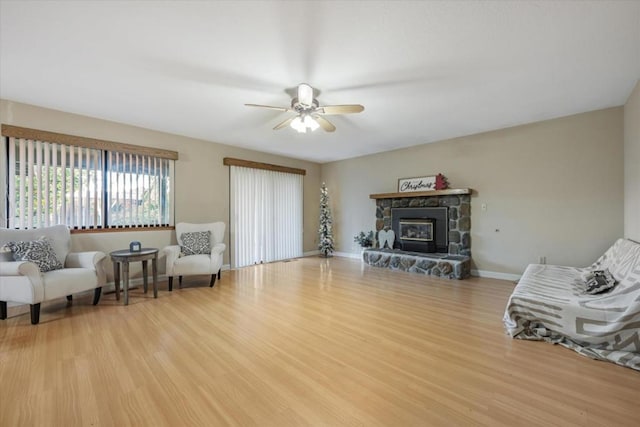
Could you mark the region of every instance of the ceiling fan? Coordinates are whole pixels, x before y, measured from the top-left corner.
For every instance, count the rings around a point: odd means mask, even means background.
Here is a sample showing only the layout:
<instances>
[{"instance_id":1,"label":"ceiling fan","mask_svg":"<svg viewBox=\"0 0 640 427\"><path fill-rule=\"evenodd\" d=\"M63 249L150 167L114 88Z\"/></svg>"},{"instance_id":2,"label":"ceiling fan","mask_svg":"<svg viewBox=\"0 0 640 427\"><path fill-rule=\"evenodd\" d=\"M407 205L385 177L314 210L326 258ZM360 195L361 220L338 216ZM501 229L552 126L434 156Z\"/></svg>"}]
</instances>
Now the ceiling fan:
<instances>
[{"instance_id":1,"label":"ceiling fan","mask_svg":"<svg viewBox=\"0 0 640 427\"><path fill-rule=\"evenodd\" d=\"M318 101L314 98L313 93L314 89L306 83L302 83L297 86L297 96L292 99L290 107L281 107L253 104L244 104L247 106L265 108L285 112L291 112L296 113L296 115L283 121L272 129L277 130L289 126L301 133L306 133L307 129L313 131L320 127L328 132L334 132L336 127L323 116L328 115L332 115L358 113L364 110L364 106L356 104L320 106Z\"/></svg>"}]
</instances>

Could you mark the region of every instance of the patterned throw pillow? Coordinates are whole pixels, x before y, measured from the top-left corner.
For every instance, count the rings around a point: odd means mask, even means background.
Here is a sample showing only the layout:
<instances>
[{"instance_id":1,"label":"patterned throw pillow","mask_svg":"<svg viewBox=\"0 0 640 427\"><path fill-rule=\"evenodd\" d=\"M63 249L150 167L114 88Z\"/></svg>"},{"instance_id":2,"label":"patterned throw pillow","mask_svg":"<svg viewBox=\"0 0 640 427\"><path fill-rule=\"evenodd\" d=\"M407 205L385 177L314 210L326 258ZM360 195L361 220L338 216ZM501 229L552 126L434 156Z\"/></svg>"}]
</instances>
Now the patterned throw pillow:
<instances>
[{"instance_id":1,"label":"patterned throw pillow","mask_svg":"<svg viewBox=\"0 0 640 427\"><path fill-rule=\"evenodd\" d=\"M210 241L211 231L203 231L201 232L186 232L181 234L181 240L182 242L181 251L184 255L211 254L211 246Z\"/></svg>"},{"instance_id":2,"label":"patterned throw pillow","mask_svg":"<svg viewBox=\"0 0 640 427\"><path fill-rule=\"evenodd\" d=\"M587 273L584 277L586 284L586 293L593 295L603 293L613 288L616 284L615 280L609 271L610 270L595 270Z\"/></svg>"},{"instance_id":3,"label":"patterned throw pillow","mask_svg":"<svg viewBox=\"0 0 640 427\"><path fill-rule=\"evenodd\" d=\"M48 240L44 239L40 240L31 241L9 242L7 245L13 254L13 259L16 261L30 261L36 264L42 273L50 271L64 268L63 267L62 263L58 260L52 247Z\"/></svg>"}]
</instances>

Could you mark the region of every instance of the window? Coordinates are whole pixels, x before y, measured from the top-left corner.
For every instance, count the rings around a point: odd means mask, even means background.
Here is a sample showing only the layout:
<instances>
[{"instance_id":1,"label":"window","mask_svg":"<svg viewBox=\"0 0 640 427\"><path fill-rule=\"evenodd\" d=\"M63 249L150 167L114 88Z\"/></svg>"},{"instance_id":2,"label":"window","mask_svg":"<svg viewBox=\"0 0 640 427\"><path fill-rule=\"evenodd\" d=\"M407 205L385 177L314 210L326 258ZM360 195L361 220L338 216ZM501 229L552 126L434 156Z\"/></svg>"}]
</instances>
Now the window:
<instances>
[{"instance_id":1,"label":"window","mask_svg":"<svg viewBox=\"0 0 640 427\"><path fill-rule=\"evenodd\" d=\"M11 136L6 140L8 165L7 172L8 200L7 207L7 227L12 228L35 228L59 224L64 224L76 229L155 227L173 225L173 195L174 159L161 157L148 152L154 150L106 141L93 140L39 131L26 130L29 136L44 136L38 139ZM83 143L79 145L61 143L61 137ZM21 129L3 125L2 131L5 137L13 129Z\"/></svg>"},{"instance_id":2,"label":"window","mask_svg":"<svg viewBox=\"0 0 640 427\"><path fill-rule=\"evenodd\" d=\"M173 211L170 191L173 173L173 161L150 156L113 152L108 152L106 166L107 196L107 223L111 226L119 226L136 225L149 226L170 225Z\"/></svg>"}]
</instances>

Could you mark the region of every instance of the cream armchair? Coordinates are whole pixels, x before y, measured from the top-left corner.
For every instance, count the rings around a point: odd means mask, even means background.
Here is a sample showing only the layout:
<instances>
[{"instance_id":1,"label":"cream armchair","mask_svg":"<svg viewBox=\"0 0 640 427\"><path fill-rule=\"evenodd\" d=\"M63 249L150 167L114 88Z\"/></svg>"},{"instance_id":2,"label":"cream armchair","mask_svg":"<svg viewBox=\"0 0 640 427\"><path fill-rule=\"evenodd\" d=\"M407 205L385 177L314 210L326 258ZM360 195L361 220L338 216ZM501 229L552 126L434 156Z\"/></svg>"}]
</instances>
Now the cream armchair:
<instances>
[{"instance_id":1,"label":"cream armchair","mask_svg":"<svg viewBox=\"0 0 640 427\"><path fill-rule=\"evenodd\" d=\"M69 229L64 224L50 227L28 230L0 229L0 248L5 246L8 242L31 241L38 240L44 237L49 241L57 259L62 264L63 268L45 272L41 272L37 264L30 261L14 261L11 252L3 252L0 259L0 319L7 319L7 302L30 304L31 318L31 324L39 323L40 306L42 302L66 296L68 301L72 301L72 294L94 289L93 305L96 305L99 301L106 278L102 264L107 255L101 252L86 252L70 253L71 242Z\"/></svg>"},{"instance_id":2,"label":"cream armchair","mask_svg":"<svg viewBox=\"0 0 640 427\"><path fill-rule=\"evenodd\" d=\"M223 261L223 256L226 246L223 242L224 238L225 226L224 222L217 222L203 224L181 223L176 224L176 234L178 245L168 246L162 250L166 258L166 273L169 283L169 291L172 291L173 285L173 277L178 276L180 287L182 283L182 276L191 275L211 275L210 287L214 286L216 278L221 279L221 269ZM185 255L181 247L185 246L186 233L208 232L210 232L209 237L209 249L201 252L211 252Z\"/></svg>"}]
</instances>

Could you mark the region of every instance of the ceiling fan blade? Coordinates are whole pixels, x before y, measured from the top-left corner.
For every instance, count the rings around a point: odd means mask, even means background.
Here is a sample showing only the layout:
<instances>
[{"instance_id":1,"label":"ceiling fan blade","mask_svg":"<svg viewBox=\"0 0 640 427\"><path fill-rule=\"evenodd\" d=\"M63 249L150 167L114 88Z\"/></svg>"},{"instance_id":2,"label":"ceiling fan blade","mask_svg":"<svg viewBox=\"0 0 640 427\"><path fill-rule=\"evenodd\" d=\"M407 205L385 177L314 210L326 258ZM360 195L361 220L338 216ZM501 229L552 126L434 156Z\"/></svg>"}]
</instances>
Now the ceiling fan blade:
<instances>
[{"instance_id":1,"label":"ceiling fan blade","mask_svg":"<svg viewBox=\"0 0 640 427\"><path fill-rule=\"evenodd\" d=\"M314 116L314 118L320 126L321 127L327 132L333 132L337 129L336 128L333 124L323 117L319 116Z\"/></svg>"},{"instance_id":2,"label":"ceiling fan blade","mask_svg":"<svg viewBox=\"0 0 640 427\"><path fill-rule=\"evenodd\" d=\"M285 120L274 127L273 130L278 130L288 126L297 116L295 116Z\"/></svg>"},{"instance_id":3,"label":"ceiling fan blade","mask_svg":"<svg viewBox=\"0 0 640 427\"><path fill-rule=\"evenodd\" d=\"M322 106L317 108L316 112L320 114L331 115L342 114L359 113L363 111L364 107L358 104L351 105L336 105Z\"/></svg>"},{"instance_id":4,"label":"ceiling fan blade","mask_svg":"<svg viewBox=\"0 0 640 427\"><path fill-rule=\"evenodd\" d=\"M289 108L283 107L269 106L265 105L253 104L243 104L246 106L263 108L275 110L285 112L292 111L294 111Z\"/></svg>"}]
</instances>

